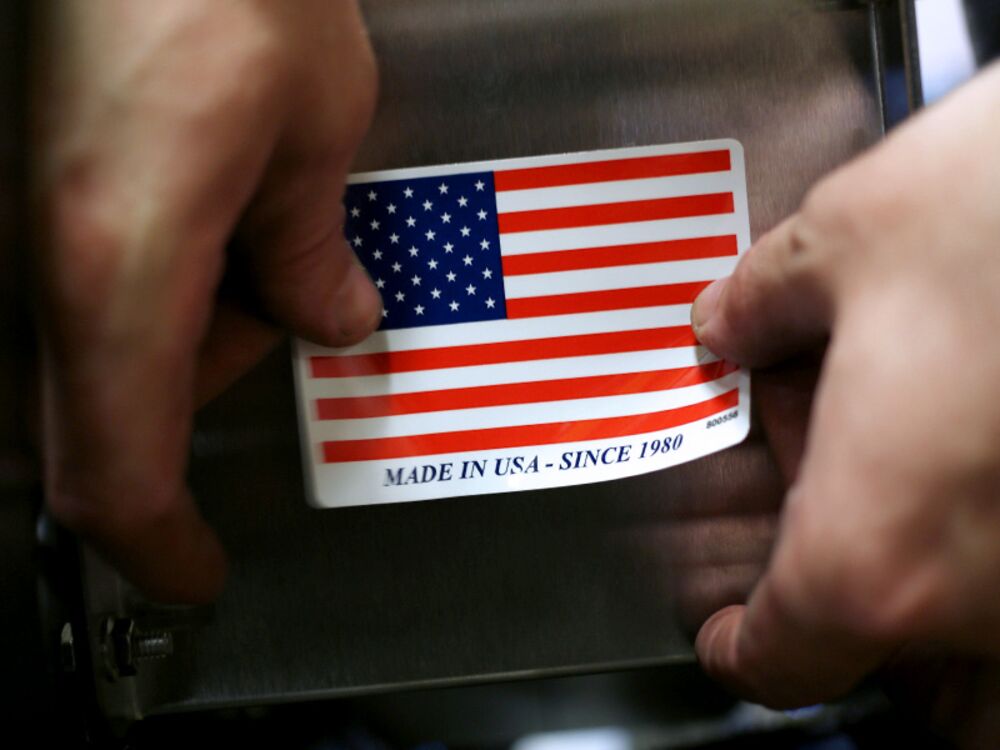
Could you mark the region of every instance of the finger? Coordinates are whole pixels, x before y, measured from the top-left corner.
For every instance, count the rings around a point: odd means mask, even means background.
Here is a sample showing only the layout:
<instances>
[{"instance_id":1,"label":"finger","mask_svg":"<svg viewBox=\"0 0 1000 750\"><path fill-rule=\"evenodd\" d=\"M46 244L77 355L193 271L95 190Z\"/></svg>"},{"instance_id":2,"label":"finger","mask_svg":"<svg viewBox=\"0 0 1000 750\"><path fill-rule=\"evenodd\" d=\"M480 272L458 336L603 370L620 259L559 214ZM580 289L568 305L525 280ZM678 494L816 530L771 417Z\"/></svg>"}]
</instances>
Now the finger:
<instances>
[{"instance_id":1,"label":"finger","mask_svg":"<svg viewBox=\"0 0 1000 750\"><path fill-rule=\"evenodd\" d=\"M827 260L818 243L812 239L800 216L796 215L788 219L761 239L743 256L731 277L714 282L700 294L692 309L692 322L696 335L705 346L720 356L750 367L768 365L823 340L829 331L832 314Z\"/></svg>"},{"instance_id":2,"label":"finger","mask_svg":"<svg viewBox=\"0 0 1000 750\"><path fill-rule=\"evenodd\" d=\"M44 360L45 381L44 418L47 500L55 518L86 537L124 576L155 600L199 603L210 600L220 591L226 572L225 556L215 535L201 517L183 481L192 406L190 396L191 369L185 357L169 353L132 350L131 355L117 356L118 344L106 345L95 337L88 337L89 351L84 355L52 333L48 334L49 350Z\"/></svg>"},{"instance_id":3,"label":"finger","mask_svg":"<svg viewBox=\"0 0 1000 750\"><path fill-rule=\"evenodd\" d=\"M707 673L743 698L775 708L791 708L809 705L841 697L886 659L893 649L892 645L853 635L845 629L818 626L816 620L791 607L776 587L772 574L768 573L759 582L746 605L731 606L716 613L701 627L696 640L696 654Z\"/></svg>"},{"instance_id":4,"label":"finger","mask_svg":"<svg viewBox=\"0 0 1000 750\"><path fill-rule=\"evenodd\" d=\"M868 514L868 524L858 524L857 508L876 508L891 490L875 481L859 456L876 452L871 443L843 439L858 427L843 425L843 402L852 385L839 381L825 385L813 409L811 441L798 467L797 451L787 463L798 476L785 501L777 543L766 572L744 606L731 607L716 614L701 627L695 649L707 672L745 697L780 709L840 698L886 659L921 620L936 579L932 568L918 578L899 566L894 551L882 536L885 520ZM839 359L836 349L827 358Z\"/></svg>"}]
</instances>

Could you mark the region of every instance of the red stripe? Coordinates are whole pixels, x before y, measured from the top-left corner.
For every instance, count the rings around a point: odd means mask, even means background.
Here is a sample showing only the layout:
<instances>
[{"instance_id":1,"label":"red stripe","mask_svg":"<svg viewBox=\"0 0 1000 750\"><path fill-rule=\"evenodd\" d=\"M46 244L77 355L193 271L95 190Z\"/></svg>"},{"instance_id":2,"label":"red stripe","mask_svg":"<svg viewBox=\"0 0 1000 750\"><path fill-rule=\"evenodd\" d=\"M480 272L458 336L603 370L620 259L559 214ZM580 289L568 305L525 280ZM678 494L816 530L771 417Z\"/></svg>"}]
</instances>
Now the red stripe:
<instances>
[{"instance_id":1,"label":"red stripe","mask_svg":"<svg viewBox=\"0 0 1000 750\"><path fill-rule=\"evenodd\" d=\"M602 204L564 207L504 213L498 215L499 234L504 234L640 222L732 213L734 209L733 193L708 194Z\"/></svg>"},{"instance_id":2,"label":"red stripe","mask_svg":"<svg viewBox=\"0 0 1000 750\"><path fill-rule=\"evenodd\" d=\"M735 389L717 397L689 406L647 414L578 421L438 433L401 437L343 441L328 441L320 444L324 463L403 458L494 449L507 449L629 436L673 428L694 422L738 405L739 393Z\"/></svg>"},{"instance_id":3,"label":"red stripe","mask_svg":"<svg viewBox=\"0 0 1000 750\"><path fill-rule=\"evenodd\" d=\"M696 339L689 325L662 328L591 334L403 351L382 352L369 354L312 357L310 361L313 378L330 378L360 376L528 361L650 350L697 345Z\"/></svg>"},{"instance_id":4,"label":"red stripe","mask_svg":"<svg viewBox=\"0 0 1000 750\"><path fill-rule=\"evenodd\" d=\"M729 171L731 167L729 150L719 150L699 153L679 154L623 159L501 171L494 173L495 188L498 192L534 188L542 188L622 180L675 176L681 175Z\"/></svg>"},{"instance_id":5,"label":"red stripe","mask_svg":"<svg viewBox=\"0 0 1000 750\"><path fill-rule=\"evenodd\" d=\"M736 366L723 361L703 365L653 371L473 387L361 397L317 399L317 419L326 420L370 418L434 412L602 397L663 391L714 381L736 370Z\"/></svg>"},{"instance_id":6,"label":"red stripe","mask_svg":"<svg viewBox=\"0 0 1000 750\"><path fill-rule=\"evenodd\" d=\"M506 301L508 319L515 319L625 309L692 303L699 293L712 282L704 281L688 283L619 289L511 299Z\"/></svg>"},{"instance_id":7,"label":"red stripe","mask_svg":"<svg viewBox=\"0 0 1000 750\"><path fill-rule=\"evenodd\" d=\"M735 235L710 237L570 250L532 253L502 257L503 275L508 276L523 275L685 260L733 256L737 255L737 239Z\"/></svg>"}]
</instances>

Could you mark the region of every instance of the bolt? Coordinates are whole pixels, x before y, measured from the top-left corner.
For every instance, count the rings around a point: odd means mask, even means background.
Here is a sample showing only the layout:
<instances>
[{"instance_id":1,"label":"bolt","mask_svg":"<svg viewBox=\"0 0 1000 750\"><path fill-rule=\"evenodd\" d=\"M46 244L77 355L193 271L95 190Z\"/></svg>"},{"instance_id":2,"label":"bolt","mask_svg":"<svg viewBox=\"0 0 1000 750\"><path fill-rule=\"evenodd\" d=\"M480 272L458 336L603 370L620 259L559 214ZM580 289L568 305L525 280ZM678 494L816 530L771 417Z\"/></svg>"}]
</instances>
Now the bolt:
<instances>
[{"instance_id":1,"label":"bolt","mask_svg":"<svg viewBox=\"0 0 1000 750\"><path fill-rule=\"evenodd\" d=\"M146 660L166 657L173 653L173 641L172 634L165 632L158 633L146 633L133 636L133 642L134 656L136 660Z\"/></svg>"},{"instance_id":2,"label":"bolt","mask_svg":"<svg viewBox=\"0 0 1000 750\"><path fill-rule=\"evenodd\" d=\"M166 657L173 653L173 638L169 632L137 632L134 620L130 618L117 618L109 617L102 622L102 646L106 675L112 682L122 677L136 676L137 662Z\"/></svg>"},{"instance_id":3,"label":"bolt","mask_svg":"<svg viewBox=\"0 0 1000 750\"><path fill-rule=\"evenodd\" d=\"M61 666L64 672L74 672L76 669L76 659L73 630L71 623L65 622L61 630L60 637L60 647L59 649Z\"/></svg>"}]
</instances>

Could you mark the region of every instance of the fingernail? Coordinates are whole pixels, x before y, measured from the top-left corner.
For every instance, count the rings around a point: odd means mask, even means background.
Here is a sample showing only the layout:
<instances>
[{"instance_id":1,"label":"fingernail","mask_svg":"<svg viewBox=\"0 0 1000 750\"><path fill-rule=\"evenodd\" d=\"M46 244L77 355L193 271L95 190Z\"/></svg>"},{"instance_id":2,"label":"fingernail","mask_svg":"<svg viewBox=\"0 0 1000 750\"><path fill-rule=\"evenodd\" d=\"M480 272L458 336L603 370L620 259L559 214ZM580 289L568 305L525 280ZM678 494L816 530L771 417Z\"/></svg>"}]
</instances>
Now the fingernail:
<instances>
[{"instance_id":1,"label":"fingernail","mask_svg":"<svg viewBox=\"0 0 1000 750\"><path fill-rule=\"evenodd\" d=\"M382 302L380 294L362 266L358 263L351 265L338 290L334 300L334 314L337 318L339 331L343 344L352 343L362 339L376 329L381 319Z\"/></svg>"},{"instance_id":2,"label":"fingernail","mask_svg":"<svg viewBox=\"0 0 1000 750\"><path fill-rule=\"evenodd\" d=\"M696 334L711 320L715 313L723 290L725 286L726 279L718 279L707 286L696 299L691 309L691 322Z\"/></svg>"}]
</instances>

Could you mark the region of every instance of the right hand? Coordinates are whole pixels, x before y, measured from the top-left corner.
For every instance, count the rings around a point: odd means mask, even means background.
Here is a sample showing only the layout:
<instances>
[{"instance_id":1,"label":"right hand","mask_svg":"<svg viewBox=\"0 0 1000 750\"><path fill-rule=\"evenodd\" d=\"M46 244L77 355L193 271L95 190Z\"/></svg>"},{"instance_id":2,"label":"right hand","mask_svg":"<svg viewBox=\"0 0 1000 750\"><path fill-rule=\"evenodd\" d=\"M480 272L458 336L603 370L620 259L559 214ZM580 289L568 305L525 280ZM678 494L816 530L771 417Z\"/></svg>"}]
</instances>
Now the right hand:
<instances>
[{"instance_id":1,"label":"right hand","mask_svg":"<svg viewBox=\"0 0 1000 750\"><path fill-rule=\"evenodd\" d=\"M33 196L38 230L33 267L42 342L43 446L47 502L54 517L86 538L148 596L167 601L203 602L217 595L225 578L225 557L218 539L201 517L184 482L193 410L247 369L277 341L276 329L231 305L217 304L217 290L227 265L238 270L267 318L303 337L330 347L362 340L380 321L380 297L342 238L342 196L350 163L372 115L376 88L376 66L355 0L232 0L213 2L190 0L137 4L127 0L54 0L37 9L41 51L33 62Z\"/></svg>"},{"instance_id":2,"label":"right hand","mask_svg":"<svg viewBox=\"0 0 1000 750\"><path fill-rule=\"evenodd\" d=\"M825 347L811 409L791 409L795 402L757 401L764 423L785 422L785 440L770 440L789 485L780 528L768 568L745 604L720 610L703 625L697 640L698 655L708 671L746 697L780 708L837 699L871 674L924 662L930 652L951 680L922 696L937 724L959 726L964 746L996 748L1000 742L1000 403L996 398L1000 374L1000 209L996 200L1000 190L1000 66L994 65L969 84L897 129L883 143L818 183L797 213L756 243L729 278L708 287L694 304L693 320L699 339L716 354L747 366L762 367Z\"/></svg>"}]
</instances>

